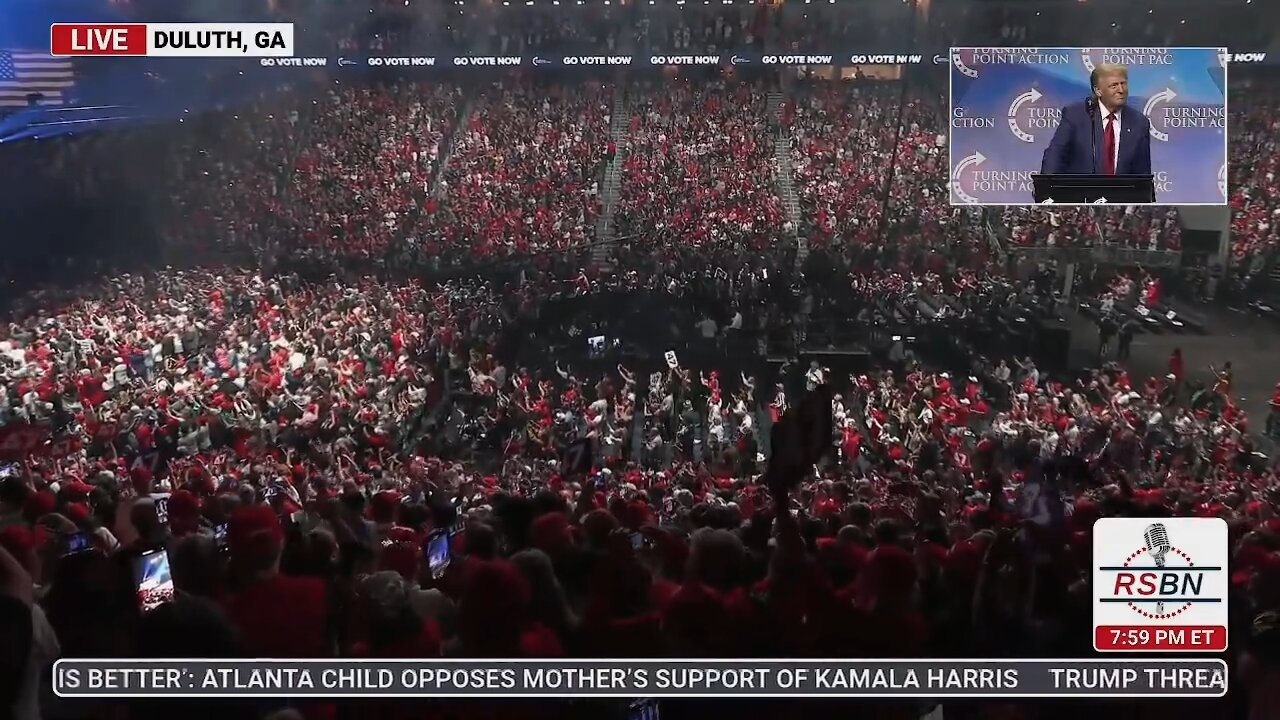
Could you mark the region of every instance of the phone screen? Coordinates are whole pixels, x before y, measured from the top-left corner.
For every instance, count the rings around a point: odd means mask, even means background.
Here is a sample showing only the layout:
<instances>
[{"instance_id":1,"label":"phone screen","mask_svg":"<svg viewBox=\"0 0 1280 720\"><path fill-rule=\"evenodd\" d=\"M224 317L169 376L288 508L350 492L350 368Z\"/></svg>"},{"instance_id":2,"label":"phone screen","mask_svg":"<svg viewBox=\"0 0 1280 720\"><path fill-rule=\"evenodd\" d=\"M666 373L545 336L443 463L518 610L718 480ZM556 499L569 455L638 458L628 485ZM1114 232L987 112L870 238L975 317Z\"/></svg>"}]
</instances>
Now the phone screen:
<instances>
[{"instance_id":1,"label":"phone screen","mask_svg":"<svg viewBox=\"0 0 1280 720\"><path fill-rule=\"evenodd\" d=\"M627 720L660 720L659 709L659 705L656 699L648 698L650 699L639 699L632 702L628 707L626 716Z\"/></svg>"},{"instance_id":2,"label":"phone screen","mask_svg":"<svg viewBox=\"0 0 1280 720\"><path fill-rule=\"evenodd\" d=\"M157 518L160 523L167 525L169 520L168 511L168 494L157 494L152 497Z\"/></svg>"},{"instance_id":3,"label":"phone screen","mask_svg":"<svg viewBox=\"0 0 1280 720\"><path fill-rule=\"evenodd\" d=\"M219 550L225 550L227 547L227 537L228 525L224 523L214 527L214 537L216 545Z\"/></svg>"},{"instance_id":4,"label":"phone screen","mask_svg":"<svg viewBox=\"0 0 1280 720\"><path fill-rule=\"evenodd\" d=\"M424 549L429 569L433 578L438 579L443 576L451 561L450 538L447 533L440 532L431 534L424 543Z\"/></svg>"},{"instance_id":5,"label":"phone screen","mask_svg":"<svg viewBox=\"0 0 1280 720\"><path fill-rule=\"evenodd\" d=\"M70 555L88 551L94 547L92 539L88 533L78 532L68 536L64 555Z\"/></svg>"},{"instance_id":6,"label":"phone screen","mask_svg":"<svg viewBox=\"0 0 1280 720\"><path fill-rule=\"evenodd\" d=\"M143 554L137 558L135 568L138 595L144 612L149 611L173 598L174 588L167 551L157 550Z\"/></svg>"},{"instance_id":7,"label":"phone screen","mask_svg":"<svg viewBox=\"0 0 1280 720\"><path fill-rule=\"evenodd\" d=\"M635 532L630 535L631 544L633 549L641 549L645 543L645 538L640 532Z\"/></svg>"}]
</instances>

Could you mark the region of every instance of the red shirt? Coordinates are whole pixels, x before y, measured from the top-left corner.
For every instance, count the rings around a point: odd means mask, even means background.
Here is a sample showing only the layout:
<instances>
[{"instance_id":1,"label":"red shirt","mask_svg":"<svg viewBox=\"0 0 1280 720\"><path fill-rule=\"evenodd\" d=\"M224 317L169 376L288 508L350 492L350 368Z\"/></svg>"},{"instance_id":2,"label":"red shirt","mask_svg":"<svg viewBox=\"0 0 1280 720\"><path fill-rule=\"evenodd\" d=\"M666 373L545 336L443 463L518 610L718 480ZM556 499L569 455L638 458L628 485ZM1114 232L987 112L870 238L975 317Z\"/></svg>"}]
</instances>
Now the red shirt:
<instances>
[{"instance_id":1,"label":"red shirt","mask_svg":"<svg viewBox=\"0 0 1280 720\"><path fill-rule=\"evenodd\" d=\"M238 631L246 653L249 657L270 658L319 658L331 656L334 651L328 640L329 603L324 585L319 579L286 576L277 574L237 593L222 598L222 604L231 622Z\"/></svg>"},{"instance_id":2,"label":"red shirt","mask_svg":"<svg viewBox=\"0 0 1280 720\"><path fill-rule=\"evenodd\" d=\"M220 601L231 623L237 629L245 656L253 658L321 658L334 656L334 649L328 638L329 608L328 594L322 581L315 578L295 577L276 574L232 595L224 596ZM318 702L304 704L299 708L307 720L332 720L337 710L331 703Z\"/></svg>"},{"instance_id":3,"label":"red shirt","mask_svg":"<svg viewBox=\"0 0 1280 720\"><path fill-rule=\"evenodd\" d=\"M358 643L353 649L353 653L356 657L369 658L411 659L440 657L442 644L440 629L434 620L423 621L421 632L415 637L403 638L398 642L383 647L372 647L364 643Z\"/></svg>"}]
</instances>

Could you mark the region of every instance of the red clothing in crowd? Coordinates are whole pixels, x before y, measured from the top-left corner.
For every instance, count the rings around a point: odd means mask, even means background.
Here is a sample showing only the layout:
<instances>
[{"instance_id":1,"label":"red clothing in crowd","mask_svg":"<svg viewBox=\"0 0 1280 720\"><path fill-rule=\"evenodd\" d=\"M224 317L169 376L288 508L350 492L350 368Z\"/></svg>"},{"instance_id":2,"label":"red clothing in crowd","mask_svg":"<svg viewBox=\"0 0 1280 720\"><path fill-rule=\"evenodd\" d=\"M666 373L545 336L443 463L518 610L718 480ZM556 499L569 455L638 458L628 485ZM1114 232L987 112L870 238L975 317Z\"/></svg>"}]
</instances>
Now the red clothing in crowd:
<instances>
[{"instance_id":1,"label":"red clothing in crowd","mask_svg":"<svg viewBox=\"0 0 1280 720\"><path fill-rule=\"evenodd\" d=\"M222 604L232 624L239 632L245 650L249 657L312 658L332 656L334 651L329 635L330 604L324 584L320 579L274 574L222 599Z\"/></svg>"}]
</instances>

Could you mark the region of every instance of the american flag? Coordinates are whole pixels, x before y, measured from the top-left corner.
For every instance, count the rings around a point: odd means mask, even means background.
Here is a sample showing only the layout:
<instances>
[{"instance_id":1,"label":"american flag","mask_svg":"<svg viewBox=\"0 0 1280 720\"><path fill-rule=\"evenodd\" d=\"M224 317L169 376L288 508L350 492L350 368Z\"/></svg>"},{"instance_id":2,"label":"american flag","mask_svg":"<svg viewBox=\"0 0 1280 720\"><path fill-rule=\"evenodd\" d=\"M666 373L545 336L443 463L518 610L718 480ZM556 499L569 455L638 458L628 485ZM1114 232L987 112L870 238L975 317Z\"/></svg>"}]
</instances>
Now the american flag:
<instances>
[{"instance_id":1,"label":"american flag","mask_svg":"<svg viewBox=\"0 0 1280 720\"><path fill-rule=\"evenodd\" d=\"M40 94L39 103L43 105L56 105L64 103L74 86L74 68L70 58L56 58L41 50L0 49L0 107L25 107L28 103L28 96L34 93Z\"/></svg>"}]
</instances>

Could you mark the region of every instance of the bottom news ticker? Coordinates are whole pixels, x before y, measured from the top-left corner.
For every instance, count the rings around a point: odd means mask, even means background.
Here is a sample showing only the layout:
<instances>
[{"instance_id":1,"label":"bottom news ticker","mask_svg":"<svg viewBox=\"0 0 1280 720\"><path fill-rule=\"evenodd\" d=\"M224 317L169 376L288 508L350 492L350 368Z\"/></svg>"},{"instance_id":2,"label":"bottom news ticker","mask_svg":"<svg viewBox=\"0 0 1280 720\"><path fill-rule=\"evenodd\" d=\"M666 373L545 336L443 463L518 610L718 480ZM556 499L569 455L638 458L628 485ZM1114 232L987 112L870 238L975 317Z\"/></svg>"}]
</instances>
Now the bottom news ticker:
<instances>
[{"instance_id":1,"label":"bottom news ticker","mask_svg":"<svg viewBox=\"0 0 1280 720\"><path fill-rule=\"evenodd\" d=\"M484 698L741 697L997 698L1002 697L1221 697L1227 693L1227 664L1221 659L1083 659L863 660L526 660L223 660L181 659L159 660L61 660L55 662L54 691L60 697L170 698L234 698L290 696L299 698L422 697Z\"/></svg>"}]
</instances>

